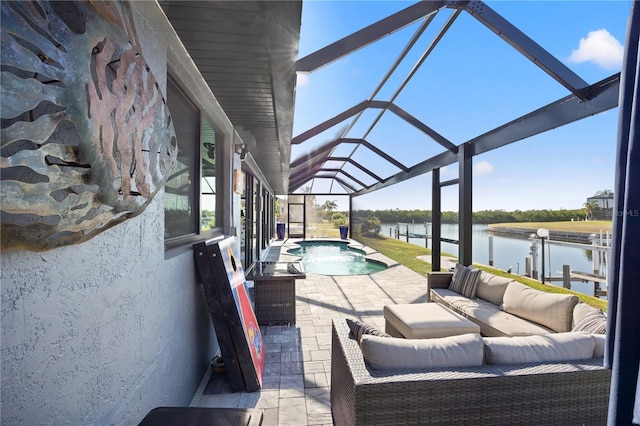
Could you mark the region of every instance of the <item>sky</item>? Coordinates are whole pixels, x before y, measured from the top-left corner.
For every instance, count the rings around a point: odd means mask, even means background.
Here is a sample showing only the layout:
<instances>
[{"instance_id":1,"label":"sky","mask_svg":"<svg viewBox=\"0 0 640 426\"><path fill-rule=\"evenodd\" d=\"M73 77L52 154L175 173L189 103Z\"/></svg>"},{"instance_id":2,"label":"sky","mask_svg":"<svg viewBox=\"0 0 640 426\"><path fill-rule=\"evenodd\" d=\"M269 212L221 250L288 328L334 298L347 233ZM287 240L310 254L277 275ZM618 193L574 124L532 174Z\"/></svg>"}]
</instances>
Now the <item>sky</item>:
<instances>
[{"instance_id":1,"label":"sky","mask_svg":"<svg viewBox=\"0 0 640 426\"><path fill-rule=\"evenodd\" d=\"M462 13L400 92L399 88L453 11L445 8L439 13L401 64L373 99L387 101L396 95L394 103L452 142L458 145L571 93L466 12ZM474 157L473 162L473 210L579 209L596 191L613 189L618 112L617 108ZM620 71L630 1L486 1L487 5L517 27L591 85ZM312 73L298 75L293 136L297 135L369 98L418 27L419 21ZM375 127L370 128L382 110L368 110L356 121L349 119L299 145L292 146L292 160L335 137L350 126L347 138L363 138L407 166L412 166L443 151L442 147L424 134L389 112L383 114ZM338 1L304 0L298 59L415 3L399 1ZM431 177L430 173L354 199L354 208L373 209L431 209ZM349 155L382 178L398 173L398 169L361 148L353 152L354 145L342 144L335 150L336 157ZM442 210L458 211L457 185L443 188ZM344 170L368 185L374 179L352 166ZM441 170L441 181L457 178L457 163ZM326 192L331 189L327 182L315 181L313 191ZM346 197L328 197L338 201L339 209L346 209Z\"/></svg>"}]
</instances>

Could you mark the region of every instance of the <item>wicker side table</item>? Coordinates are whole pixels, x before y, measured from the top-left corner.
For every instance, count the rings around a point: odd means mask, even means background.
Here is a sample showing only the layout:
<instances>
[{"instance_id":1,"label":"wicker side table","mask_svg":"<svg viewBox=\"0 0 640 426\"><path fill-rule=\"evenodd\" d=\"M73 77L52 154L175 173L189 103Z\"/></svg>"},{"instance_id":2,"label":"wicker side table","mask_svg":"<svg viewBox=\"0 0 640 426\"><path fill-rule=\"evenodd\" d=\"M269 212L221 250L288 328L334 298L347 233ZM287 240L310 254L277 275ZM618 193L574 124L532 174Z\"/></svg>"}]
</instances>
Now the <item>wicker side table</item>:
<instances>
[{"instance_id":1,"label":"wicker side table","mask_svg":"<svg viewBox=\"0 0 640 426\"><path fill-rule=\"evenodd\" d=\"M307 278L300 262L255 262L247 271L245 275L247 280L254 282L254 298L256 319L260 325L291 324L295 324L296 320L295 285L295 280Z\"/></svg>"}]
</instances>

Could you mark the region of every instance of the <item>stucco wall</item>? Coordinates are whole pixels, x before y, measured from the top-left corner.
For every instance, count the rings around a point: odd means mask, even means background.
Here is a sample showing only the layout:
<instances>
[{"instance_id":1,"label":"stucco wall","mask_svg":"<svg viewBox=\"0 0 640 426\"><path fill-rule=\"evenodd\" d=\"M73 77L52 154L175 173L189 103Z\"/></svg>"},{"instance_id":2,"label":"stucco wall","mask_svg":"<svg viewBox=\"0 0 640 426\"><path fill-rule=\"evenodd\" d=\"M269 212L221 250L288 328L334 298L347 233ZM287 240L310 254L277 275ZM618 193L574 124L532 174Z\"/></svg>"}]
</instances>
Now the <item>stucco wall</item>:
<instances>
[{"instance_id":1,"label":"stucco wall","mask_svg":"<svg viewBox=\"0 0 640 426\"><path fill-rule=\"evenodd\" d=\"M2 424L137 424L151 408L161 405L188 405L203 375L216 344L202 291L195 278L191 252L164 261L162 201L159 196L141 217L132 219L84 244L41 253L21 251L2 253Z\"/></svg>"},{"instance_id":2,"label":"stucco wall","mask_svg":"<svg viewBox=\"0 0 640 426\"><path fill-rule=\"evenodd\" d=\"M163 405L188 405L218 347L201 286L196 281L192 250L187 249L165 260L163 196L161 191L141 215L111 229L83 244L37 253L25 251L6 252L1 254L1 324L2 328L1 409L0 416L2 424L39 425L137 424L150 409ZM182 54L174 34L167 30L166 21L156 2L134 2L134 15L145 58L162 88L166 87L167 57ZM206 112L222 122L225 118L219 109ZM181 78L194 78L195 71L189 70L180 73ZM179 61L178 66L189 67L188 61ZM200 98L206 92L198 87Z\"/></svg>"}]
</instances>

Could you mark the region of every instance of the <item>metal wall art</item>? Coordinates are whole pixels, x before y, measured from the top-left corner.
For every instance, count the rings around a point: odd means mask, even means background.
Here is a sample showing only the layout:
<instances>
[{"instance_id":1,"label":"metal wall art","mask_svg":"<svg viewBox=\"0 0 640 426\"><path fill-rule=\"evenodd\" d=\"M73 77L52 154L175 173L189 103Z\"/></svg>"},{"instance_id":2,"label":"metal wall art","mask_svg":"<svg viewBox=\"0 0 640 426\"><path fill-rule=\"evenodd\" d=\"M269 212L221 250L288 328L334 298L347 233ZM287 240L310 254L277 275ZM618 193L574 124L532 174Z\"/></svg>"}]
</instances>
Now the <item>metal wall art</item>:
<instances>
[{"instance_id":1,"label":"metal wall art","mask_svg":"<svg viewBox=\"0 0 640 426\"><path fill-rule=\"evenodd\" d=\"M141 55L129 3L123 2L1 1L1 149L0 153L1 229L1 250L22 249L41 251L85 241L113 226L141 213L163 185L175 163L177 154L176 137L165 100L157 83Z\"/></svg>"}]
</instances>

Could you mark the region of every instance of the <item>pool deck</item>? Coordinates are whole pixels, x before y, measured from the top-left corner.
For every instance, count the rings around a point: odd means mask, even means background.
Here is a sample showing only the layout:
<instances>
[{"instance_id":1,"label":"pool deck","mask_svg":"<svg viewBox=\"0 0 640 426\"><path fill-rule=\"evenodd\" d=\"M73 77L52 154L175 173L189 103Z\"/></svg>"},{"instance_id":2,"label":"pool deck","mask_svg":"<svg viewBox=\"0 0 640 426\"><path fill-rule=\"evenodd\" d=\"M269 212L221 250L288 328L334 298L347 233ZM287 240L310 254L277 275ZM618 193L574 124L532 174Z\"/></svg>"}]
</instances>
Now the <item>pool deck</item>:
<instances>
[{"instance_id":1,"label":"pool deck","mask_svg":"<svg viewBox=\"0 0 640 426\"><path fill-rule=\"evenodd\" d=\"M330 377L331 321L337 318L356 318L384 329L383 306L391 304L426 302L426 278L378 253L372 253L377 259L393 265L386 270L369 275L347 276L326 276L306 273L307 279L296 281L296 324L289 326L271 326L261 327L266 350L262 390L255 392L229 392L224 373L213 373L210 378L206 377L201 390L194 396L192 406L205 407L256 408L263 410L263 426L288 425L333 425L330 403ZM273 261L290 261L298 258L285 253L286 247L297 240L273 241L264 260Z\"/></svg>"}]
</instances>

